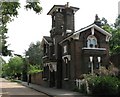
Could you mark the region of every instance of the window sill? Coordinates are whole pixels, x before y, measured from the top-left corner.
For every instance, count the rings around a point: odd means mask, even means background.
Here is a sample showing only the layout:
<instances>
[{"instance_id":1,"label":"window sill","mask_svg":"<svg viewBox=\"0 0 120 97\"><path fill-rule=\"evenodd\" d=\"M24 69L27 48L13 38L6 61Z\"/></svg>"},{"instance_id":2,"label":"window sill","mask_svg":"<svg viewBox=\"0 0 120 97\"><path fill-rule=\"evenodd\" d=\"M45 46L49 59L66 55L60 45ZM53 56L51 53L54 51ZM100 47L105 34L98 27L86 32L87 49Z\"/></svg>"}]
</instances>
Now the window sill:
<instances>
[{"instance_id":1,"label":"window sill","mask_svg":"<svg viewBox=\"0 0 120 97\"><path fill-rule=\"evenodd\" d=\"M70 79L68 78L64 78L64 81L68 81Z\"/></svg>"},{"instance_id":2,"label":"window sill","mask_svg":"<svg viewBox=\"0 0 120 97\"><path fill-rule=\"evenodd\" d=\"M47 81L47 78L43 78L43 81Z\"/></svg>"},{"instance_id":3,"label":"window sill","mask_svg":"<svg viewBox=\"0 0 120 97\"><path fill-rule=\"evenodd\" d=\"M99 50L106 50L106 48L94 48L86 47L81 48L84 50L84 49L88 49Z\"/></svg>"},{"instance_id":4,"label":"window sill","mask_svg":"<svg viewBox=\"0 0 120 97\"><path fill-rule=\"evenodd\" d=\"M46 55L42 57L43 59L49 57Z\"/></svg>"}]
</instances>

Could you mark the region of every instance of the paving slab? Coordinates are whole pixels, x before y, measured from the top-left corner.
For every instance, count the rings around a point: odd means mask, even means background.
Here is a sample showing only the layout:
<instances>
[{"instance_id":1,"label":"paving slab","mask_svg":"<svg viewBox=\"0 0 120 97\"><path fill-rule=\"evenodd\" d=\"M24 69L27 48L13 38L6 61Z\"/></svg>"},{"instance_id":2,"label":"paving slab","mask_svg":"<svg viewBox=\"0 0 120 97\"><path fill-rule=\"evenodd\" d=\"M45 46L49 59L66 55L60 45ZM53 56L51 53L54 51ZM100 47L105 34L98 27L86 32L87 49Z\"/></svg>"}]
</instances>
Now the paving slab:
<instances>
[{"instance_id":1,"label":"paving slab","mask_svg":"<svg viewBox=\"0 0 120 97\"><path fill-rule=\"evenodd\" d=\"M28 87L32 88L36 90L44 93L52 97L89 97L80 93L66 90L62 89L58 89L54 88L44 87L40 85L32 84L30 82L29 86L27 82L22 82L22 84Z\"/></svg>"},{"instance_id":2,"label":"paving slab","mask_svg":"<svg viewBox=\"0 0 120 97\"><path fill-rule=\"evenodd\" d=\"M49 97L49 96L41 92L39 92L27 87L15 82L11 82L2 78L0 78L0 80L3 80L1 81L0 81L0 85L2 82L2 87L0 87L2 90L2 94L1 92L2 97Z\"/></svg>"}]
</instances>

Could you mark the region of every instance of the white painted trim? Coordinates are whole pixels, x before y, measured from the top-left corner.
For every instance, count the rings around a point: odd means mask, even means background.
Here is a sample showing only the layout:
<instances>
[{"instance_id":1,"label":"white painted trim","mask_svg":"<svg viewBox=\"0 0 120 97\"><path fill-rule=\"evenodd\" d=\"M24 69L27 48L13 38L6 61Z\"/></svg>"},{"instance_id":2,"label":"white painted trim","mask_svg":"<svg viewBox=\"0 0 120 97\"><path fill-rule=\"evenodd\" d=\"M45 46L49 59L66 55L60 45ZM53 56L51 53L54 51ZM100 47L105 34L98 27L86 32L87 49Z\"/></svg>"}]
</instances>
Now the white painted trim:
<instances>
[{"instance_id":1,"label":"white painted trim","mask_svg":"<svg viewBox=\"0 0 120 97\"><path fill-rule=\"evenodd\" d=\"M42 39L48 44L49 44L47 40L44 38Z\"/></svg>"},{"instance_id":2,"label":"white painted trim","mask_svg":"<svg viewBox=\"0 0 120 97\"><path fill-rule=\"evenodd\" d=\"M47 65L49 66L49 69L52 73L53 71L53 69L52 64Z\"/></svg>"},{"instance_id":3,"label":"white painted trim","mask_svg":"<svg viewBox=\"0 0 120 97\"><path fill-rule=\"evenodd\" d=\"M57 8L61 9L65 9L67 7L63 6L55 5L54 6L47 14L48 15L52 15L53 12L57 10L55 9L59 9ZM71 7L74 11L75 12L80 9L78 8L74 8L76 7L69 6L70 9Z\"/></svg>"},{"instance_id":4,"label":"white painted trim","mask_svg":"<svg viewBox=\"0 0 120 97\"><path fill-rule=\"evenodd\" d=\"M63 53L66 53L67 51L67 46L66 44L63 48Z\"/></svg>"},{"instance_id":5,"label":"white painted trim","mask_svg":"<svg viewBox=\"0 0 120 97\"><path fill-rule=\"evenodd\" d=\"M84 47L81 49L85 49L88 50L86 49L91 50L106 50L106 48L90 48Z\"/></svg>"},{"instance_id":6,"label":"white painted trim","mask_svg":"<svg viewBox=\"0 0 120 97\"><path fill-rule=\"evenodd\" d=\"M63 58L62 59L65 61L64 59L65 57L68 58L69 62L71 59L71 55L65 55L61 57Z\"/></svg>"},{"instance_id":7,"label":"white painted trim","mask_svg":"<svg viewBox=\"0 0 120 97\"><path fill-rule=\"evenodd\" d=\"M92 24L92 25L85 28L77 32L78 33L80 33L90 28L95 28L96 29L105 35L107 35L111 37L112 35L98 26L96 24ZM76 33L75 32L75 34L76 34Z\"/></svg>"},{"instance_id":8,"label":"white painted trim","mask_svg":"<svg viewBox=\"0 0 120 97\"><path fill-rule=\"evenodd\" d=\"M74 39L78 40L79 38L79 32L77 35L76 33L73 37L73 39Z\"/></svg>"},{"instance_id":9,"label":"white painted trim","mask_svg":"<svg viewBox=\"0 0 120 97\"><path fill-rule=\"evenodd\" d=\"M41 58L47 58L49 56L46 55Z\"/></svg>"},{"instance_id":10,"label":"white painted trim","mask_svg":"<svg viewBox=\"0 0 120 97\"><path fill-rule=\"evenodd\" d=\"M67 34L72 33L72 30L68 30L67 28L66 32Z\"/></svg>"},{"instance_id":11,"label":"white painted trim","mask_svg":"<svg viewBox=\"0 0 120 97\"><path fill-rule=\"evenodd\" d=\"M110 38L110 36L106 36L106 41L109 42Z\"/></svg>"},{"instance_id":12,"label":"white painted trim","mask_svg":"<svg viewBox=\"0 0 120 97\"><path fill-rule=\"evenodd\" d=\"M49 66L49 70L52 72L55 71L56 73L57 69L57 62L47 62L49 63L44 63L43 65L44 67Z\"/></svg>"},{"instance_id":13,"label":"white painted trim","mask_svg":"<svg viewBox=\"0 0 120 97\"><path fill-rule=\"evenodd\" d=\"M64 81L68 81L70 79L68 78L64 78Z\"/></svg>"},{"instance_id":14,"label":"white painted trim","mask_svg":"<svg viewBox=\"0 0 120 97\"><path fill-rule=\"evenodd\" d=\"M43 39L46 43L50 45L50 43L48 43L48 42L44 37Z\"/></svg>"},{"instance_id":15,"label":"white painted trim","mask_svg":"<svg viewBox=\"0 0 120 97\"><path fill-rule=\"evenodd\" d=\"M93 28L99 31L103 34L106 35L107 38L108 36L111 37L112 35L98 26L95 24L93 24L89 26L78 31L75 32L77 33L75 33L67 38L66 38L60 42L60 44L64 41L69 39L73 37L77 34L79 35L80 33L91 28ZM107 42L109 41L108 39ZM109 38L109 39L110 39L111 38Z\"/></svg>"},{"instance_id":16,"label":"white painted trim","mask_svg":"<svg viewBox=\"0 0 120 97\"><path fill-rule=\"evenodd\" d=\"M48 43L48 41L43 37L41 44L41 47L44 43L44 40L50 47L52 44L53 43Z\"/></svg>"},{"instance_id":17,"label":"white painted trim","mask_svg":"<svg viewBox=\"0 0 120 97\"><path fill-rule=\"evenodd\" d=\"M92 35L94 35L94 27L91 28Z\"/></svg>"},{"instance_id":18,"label":"white painted trim","mask_svg":"<svg viewBox=\"0 0 120 97\"><path fill-rule=\"evenodd\" d=\"M47 79L48 78L43 78L43 81L46 81Z\"/></svg>"}]
</instances>

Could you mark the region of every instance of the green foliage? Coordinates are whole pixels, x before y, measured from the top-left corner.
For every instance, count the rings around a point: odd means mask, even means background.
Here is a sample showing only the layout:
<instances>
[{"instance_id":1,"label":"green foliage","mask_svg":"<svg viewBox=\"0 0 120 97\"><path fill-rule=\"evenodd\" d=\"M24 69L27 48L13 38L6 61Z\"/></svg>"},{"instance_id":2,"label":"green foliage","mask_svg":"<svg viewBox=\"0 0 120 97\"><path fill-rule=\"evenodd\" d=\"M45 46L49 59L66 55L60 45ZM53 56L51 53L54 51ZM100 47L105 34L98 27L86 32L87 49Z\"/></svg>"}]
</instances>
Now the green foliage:
<instances>
[{"instance_id":1,"label":"green foliage","mask_svg":"<svg viewBox=\"0 0 120 97\"><path fill-rule=\"evenodd\" d=\"M86 83L82 83L81 85L80 92L86 94L87 94L87 92Z\"/></svg>"},{"instance_id":2,"label":"green foliage","mask_svg":"<svg viewBox=\"0 0 120 97\"><path fill-rule=\"evenodd\" d=\"M26 9L33 9L36 13L40 13L42 9L42 6L41 8L39 4L41 3L39 2L27 2L26 7L25 5Z\"/></svg>"},{"instance_id":3,"label":"green foliage","mask_svg":"<svg viewBox=\"0 0 120 97\"><path fill-rule=\"evenodd\" d=\"M89 84L89 88L92 94L95 95L118 95L119 89L118 88L120 84L120 80L119 82L118 78L109 76L97 76L97 77L89 79L88 84Z\"/></svg>"},{"instance_id":4,"label":"green foliage","mask_svg":"<svg viewBox=\"0 0 120 97\"><path fill-rule=\"evenodd\" d=\"M35 43L37 44L31 43L28 50L27 52L26 50L26 56L30 56L28 58L30 64L34 65L39 64L41 66L42 62L42 58L43 54L42 49L40 46L40 42L39 41ZM41 67L41 68L42 68L43 67Z\"/></svg>"},{"instance_id":5,"label":"green foliage","mask_svg":"<svg viewBox=\"0 0 120 97\"><path fill-rule=\"evenodd\" d=\"M119 76L119 69L113 65L110 65L107 70L105 66L100 66L100 68L95 70L94 71L95 74L102 76L108 76L106 75L113 76Z\"/></svg>"},{"instance_id":6,"label":"green foliage","mask_svg":"<svg viewBox=\"0 0 120 97\"><path fill-rule=\"evenodd\" d=\"M120 54L120 46L117 46L113 48L113 53L116 54Z\"/></svg>"},{"instance_id":7,"label":"green foliage","mask_svg":"<svg viewBox=\"0 0 120 97\"><path fill-rule=\"evenodd\" d=\"M12 17L14 17L18 15L18 13L17 9L21 8L20 7L20 3L18 2L0 2L0 9L1 7L0 14L0 21L1 19L0 28L0 35L1 37L0 42L1 40L0 45L1 48L0 53L1 55L5 56L9 55L10 57L11 53L11 50L8 50L8 45L6 45L7 41L5 40L9 37L6 36L7 31L8 31L7 27L7 23L12 21L13 20Z\"/></svg>"},{"instance_id":8,"label":"green foliage","mask_svg":"<svg viewBox=\"0 0 120 97\"><path fill-rule=\"evenodd\" d=\"M20 3L18 2L2 2L2 7L1 5L2 9L2 22L4 26L6 24L13 19L10 17L14 17L18 15L18 10L20 7Z\"/></svg>"},{"instance_id":9,"label":"green foliage","mask_svg":"<svg viewBox=\"0 0 120 97\"><path fill-rule=\"evenodd\" d=\"M98 71L96 76L96 74L90 75L92 74L86 74L80 75L83 76L79 78L83 78L81 80L81 84L80 88L78 92L85 93L83 94L96 95L120 95L120 80L116 74L117 74L116 71L118 72L118 69L112 65L110 65L107 70L105 67L100 67L99 73L98 75Z\"/></svg>"},{"instance_id":10,"label":"green foliage","mask_svg":"<svg viewBox=\"0 0 120 97\"><path fill-rule=\"evenodd\" d=\"M116 54L120 53L120 15L119 15L116 20L114 24L110 25L110 23L109 25L107 21L104 17L101 21L102 23L102 28L108 32L112 34L112 36L109 43L110 45L110 53L112 54Z\"/></svg>"},{"instance_id":11,"label":"green foliage","mask_svg":"<svg viewBox=\"0 0 120 97\"><path fill-rule=\"evenodd\" d=\"M0 55L0 78L2 75L2 65L6 63L4 59L3 61L3 59Z\"/></svg>"},{"instance_id":12,"label":"green foliage","mask_svg":"<svg viewBox=\"0 0 120 97\"><path fill-rule=\"evenodd\" d=\"M71 89L76 92L80 92L79 88L76 86L73 87L75 88Z\"/></svg>"},{"instance_id":13,"label":"green foliage","mask_svg":"<svg viewBox=\"0 0 120 97\"><path fill-rule=\"evenodd\" d=\"M8 56L8 55L10 56L12 52L11 50L8 50L8 46L10 45L6 45L7 43L6 39L8 38L6 34L8 31L7 27L7 23L8 23L14 20L14 17L17 17L19 15L18 10L20 7L20 5L19 0L15 1L17 2L0 2L0 55L4 56ZM42 9L42 7L40 5L39 0L36 2L26 2L25 8L28 9L33 9L33 11L37 12L35 13L40 13Z\"/></svg>"},{"instance_id":14,"label":"green foliage","mask_svg":"<svg viewBox=\"0 0 120 97\"><path fill-rule=\"evenodd\" d=\"M2 68L2 76L4 77L8 77L12 75L10 71L9 65L7 63L3 65Z\"/></svg>"},{"instance_id":15,"label":"green foliage","mask_svg":"<svg viewBox=\"0 0 120 97\"><path fill-rule=\"evenodd\" d=\"M7 77L13 78L20 77L22 72L23 66L23 62L22 58L18 57L14 57L10 59L8 63L3 65L3 75L5 76L9 76Z\"/></svg>"},{"instance_id":16,"label":"green foliage","mask_svg":"<svg viewBox=\"0 0 120 97\"><path fill-rule=\"evenodd\" d=\"M110 41L110 49L112 54L116 54L120 53L120 29L114 29L112 32L112 37Z\"/></svg>"},{"instance_id":17,"label":"green foliage","mask_svg":"<svg viewBox=\"0 0 120 97\"><path fill-rule=\"evenodd\" d=\"M115 26L115 28L120 29L120 15L119 15L114 24Z\"/></svg>"},{"instance_id":18,"label":"green foliage","mask_svg":"<svg viewBox=\"0 0 120 97\"><path fill-rule=\"evenodd\" d=\"M37 72L41 72L44 71L40 69L39 66L35 65L35 66L29 64L30 68L29 66L29 70L28 73L30 74L39 73Z\"/></svg>"},{"instance_id":19,"label":"green foliage","mask_svg":"<svg viewBox=\"0 0 120 97\"><path fill-rule=\"evenodd\" d=\"M6 63L4 59L0 56L0 65L5 64Z\"/></svg>"}]
</instances>

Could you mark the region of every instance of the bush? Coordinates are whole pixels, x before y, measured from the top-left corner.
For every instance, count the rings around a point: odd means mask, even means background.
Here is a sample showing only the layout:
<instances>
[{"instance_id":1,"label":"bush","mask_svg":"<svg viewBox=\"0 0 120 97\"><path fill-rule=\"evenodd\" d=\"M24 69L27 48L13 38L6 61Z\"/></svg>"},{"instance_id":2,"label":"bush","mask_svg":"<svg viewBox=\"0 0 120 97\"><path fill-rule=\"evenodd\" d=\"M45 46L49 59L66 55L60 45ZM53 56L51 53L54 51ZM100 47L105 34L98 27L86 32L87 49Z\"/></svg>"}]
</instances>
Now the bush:
<instances>
[{"instance_id":1,"label":"bush","mask_svg":"<svg viewBox=\"0 0 120 97\"><path fill-rule=\"evenodd\" d=\"M92 79L89 79L89 81L88 79L89 89L93 95L118 95L120 91L119 88L120 90L120 83L118 79L119 78L108 76L98 76Z\"/></svg>"},{"instance_id":2,"label":"bush","mask_svg":"<svg viewBox=\"0 0 120 97\"><path fill-rule=\"evenodd\" d=\"M39 65L28 65L30 66L29 69L28 73L31 74L42 72L43 70L42 71L39 67Z\"/></svg>"},{"instance_id":3,"label":"bush","mask_svg":"<svg viewBox=\"0 0 120 97\"><path fill-rule=\"evenodd\" d=\"M83 83L82 82L80 92L86 94L87 94L87 90L86 85L87 84Z\"/></svg>"},{"instance_id":4,"label":"bush","mask_svg":"<svg viewBox=\"0 0 120 97\"><path fill-rule=\"evenodd\" d=\"M80 92L79 88L76 86L73 88L73 91L78 92Z\"/></svg>"}]
</instances>

